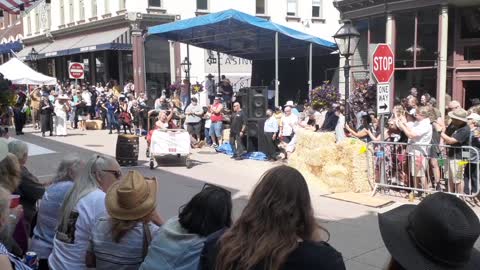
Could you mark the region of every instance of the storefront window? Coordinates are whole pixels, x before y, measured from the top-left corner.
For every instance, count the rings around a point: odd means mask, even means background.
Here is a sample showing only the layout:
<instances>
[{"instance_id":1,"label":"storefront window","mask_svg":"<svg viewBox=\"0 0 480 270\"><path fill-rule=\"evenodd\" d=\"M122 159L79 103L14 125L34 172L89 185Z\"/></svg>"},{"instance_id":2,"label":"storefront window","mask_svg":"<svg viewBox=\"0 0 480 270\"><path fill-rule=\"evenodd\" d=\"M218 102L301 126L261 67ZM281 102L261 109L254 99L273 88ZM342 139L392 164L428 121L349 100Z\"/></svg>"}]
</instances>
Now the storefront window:
<instances>
[{"instance_id":1,"label":"storefront window","mask_svg":"<svg viewBox=\"0 0 480 270\"><path fill-rule=\"evenodd\" d=\"M103 52L98 52L96 53L95 54L95 59L96 73L95 77L97 82L101 82L104 81L105 69L105 61Z\"/></svg>"},{"instance_id":2,"label":"storefront window","mask_svg":"<svg viewBox=\"0 0 480 270\"><path fill-rule=\"evenodd\" d=\"M418 19L417 36L417 48L418 50L416 62L416 66L421 67L434 66L438 66L438 9L423 9L417 12Z\"/></svg>"},{"instance_id":3,"label":"storefront window","mask_svg":"<svg viewBox=\"0 0 480 270\"><path fill-rule=\"evenodd\" d=\"M50 59L46 60L48 61L48 71L47 75L51 76L56 77L55 70L55 59Z\"/></svg>"},{"instance_id":4,"label":"storefront window","mask_svg":"<svg viewBox=\"0 0 480 270\"><path fill-rule=\"evenodd\" d=\"M395 86L395 97L404 98L408 96L411 88L416 87L419 93L428 93L432 96L436 97L437 81L437 69L425 69L415 70L395 70L395 78L394 82Z\"/></svg>"},{"instance_id":5,"label":"storefront window","mask_svg":"<svg viewBox=\"0 0 480 270\"><path fill-rule=\"evenodd\" d=\"M145 58L146 78L146 89L149 100L155 100L160 95L162 90L166 88L170 83L170 56L169 43L165 40L152 35L147 38L145 42L145 55L149 55L149 57ZM192 65L196 65L193 62ZM198 65L202 63L197 63Z\"/></svg>"},{"instance_id":6,"label":"storefront window","mask_svg":"<svg viewBox=\"0 0 480 270\"><path fill-rule=\"evenodd\" d=\"M370 19L369 23L370 33L370 43L385 43L386 41L386 18L387 17L384 16L380 17L375 17L371 19Z\"/></svg>"},{"instance_id":7,"label":"storefront window","mask_svg":"<svg viewBox=\"0 0 480 270\"><path fill-rule=\"evenodd\" d=\"M84 69L84 73L85 75L84 80L85 82L89 82L91 78L90 77L90 72L89 59L89 55L87 54L83 55L82 54L83 59Z\"/></svg>"},{"instance_id":8,"label":"storefront window","mask_svg":"<svg viewBox=\"0 0 480 270\"><path fill-rule=\"evenodd\" d=\"M133 57L131 52L124 52L122 56L123 57L122 61L123 65L123 77L125 81L128 80L133 80Z\"/></svg>"},{"instance_id":9,"label":"storefront window","mask_svg":"<svg viewBox=\"0 0 480 270\"><path fill-rule=\"evenodd\" d=\"M469 61L474 60L480 60L480 45L475 45L471 46L465 46L464 49L464 59Z\"/></svg>"},{"instance_id":10,"label":"storefront window","mask_svg":"<svg viewBox=\"0 0 480 270\"><path fill-rule=\"evenodd\" d=\"M469 39L480 38L480 6L476 6L478 7L471 7L460 10L461 26L461 38L464 39Z\"/></svg>"},{"instance_id":11,"label":"storefront window","mask_svg":"<svg viewBox=\"0 0 480 270\"><path fill-rule=\"evenodd\" d=\"M421 52L422 48L419 47L415 48L414 40L415 32L415 12L409 12L407 13L403 13L395 14L397 28L396 26L396 60L395 67L400 68L413 67L414 51L416 50L417 56Z\"/></svg>"}]
</instances>

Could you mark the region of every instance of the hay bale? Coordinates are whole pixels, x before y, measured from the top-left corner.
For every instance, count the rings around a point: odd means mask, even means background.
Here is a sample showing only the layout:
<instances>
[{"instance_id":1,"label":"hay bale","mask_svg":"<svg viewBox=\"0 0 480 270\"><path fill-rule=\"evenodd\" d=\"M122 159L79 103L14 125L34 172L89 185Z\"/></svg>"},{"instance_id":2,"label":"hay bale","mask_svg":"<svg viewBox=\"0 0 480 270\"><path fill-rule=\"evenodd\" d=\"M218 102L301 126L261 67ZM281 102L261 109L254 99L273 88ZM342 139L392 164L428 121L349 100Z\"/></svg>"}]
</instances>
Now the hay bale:
<instances>
[{"instance_id":1,"label":"hay bale","mask_svg":"<svg viewBox=\"0 0 480 270\"><path fill-rule=\"evenodd\" d=\"M350 191L351 185L349 181L348 182L349 177L349 173L346 167L336 164L332 163L328 163L324 168L321 176L321 180L329 187L329 192L345 192Z\"/></svg>"},{"instance_id":2,"label":"hay bale","mask_svg":"<svg viewBox=\"0 0 480 270\"><path fill-rule=\"evenodd\" d=\"M297 143L296 147L305 148L311 149L320 148L326 145L334 144L335 142L335 135L332 133L319 133L300 128L296 130L297 139Z\"/></svg>"},{"instance_id":3,"label":"hay bale","mask_svg":"<svg viewBox=\"0 0 480 270\"><path fill-rule=\"evenodd\" d=\"M335 137L333 133L317 133L300 129L297 132L297 143L296 150L289 159L289 165L299 170L302 174L307 175L306 179L310 182L318 183L330 192L366 192L371 190L372 186L367 174L367 155L370 154L367 150L367 144L356 139L347 139L340 143L335 144Z\"/></svg>"},{"instance_id":4,"label":"hay bale","mask_svg":"<svg viewBox=\"0 0 480 270\"><path fill-rule=\"evenodd\" d=\"M333 144L333 147L329 145L325 145L321 148L314 149L307 151L305 151L305 155L304 157L305 161L308 165L315 166L319 166L323 167L330 160L336 155L336 150Z\"/></svg>"},{"instance_id":5,"label":"hay bale","mask_svg":"<svg viewBox=\"0 0 480 270\"><path fill-rule=\"evenodd\" d=\"M354 139L348 139L338 144L337 148L340 154L346 157L338 162L343 165L348 167L352 191L357 192L367 192L371 190L372 186L368 178L367 161L367 156L369 153L367 149L367 144L362 141Z\"/></svg>"},{"instance_id":6,"label":"hay bale","mask_svg":"<svg viewBox=\"0 0 480 270\"><path fill-rule=\"evenodd\" d=\"M289 157L288 161L288 165L300 171L306 180L309 184L313 184L317 186L322 190L327 190L328 192L329 188L326 184L321 181L319 175L312 173L311 168L315 168L310 166L309 166L305 163L303 159L299 157L299 155L295 152Z\"/></svg>"}]
</instances>

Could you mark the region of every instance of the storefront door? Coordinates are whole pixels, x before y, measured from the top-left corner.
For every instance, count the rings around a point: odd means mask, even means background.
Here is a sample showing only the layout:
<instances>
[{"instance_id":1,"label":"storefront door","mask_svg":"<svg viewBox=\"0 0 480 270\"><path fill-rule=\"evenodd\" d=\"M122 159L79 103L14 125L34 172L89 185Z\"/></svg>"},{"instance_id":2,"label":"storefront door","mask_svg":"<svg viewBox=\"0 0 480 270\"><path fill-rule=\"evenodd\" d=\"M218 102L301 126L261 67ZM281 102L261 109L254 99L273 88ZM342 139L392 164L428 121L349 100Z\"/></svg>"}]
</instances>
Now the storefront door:
<instances>
[{"instance_id":1,"label":"storefront door","mask_svg":"<svg viewBox=\"0 0 480 270\"><path fill-rule=\"evenodd\" d=\"M480 80L475 80L473 81L463 81L464 95L464 100L465 108L469 109L472 105L471 100L474 98L480 98Z\"/></svg>"}]
</instances>

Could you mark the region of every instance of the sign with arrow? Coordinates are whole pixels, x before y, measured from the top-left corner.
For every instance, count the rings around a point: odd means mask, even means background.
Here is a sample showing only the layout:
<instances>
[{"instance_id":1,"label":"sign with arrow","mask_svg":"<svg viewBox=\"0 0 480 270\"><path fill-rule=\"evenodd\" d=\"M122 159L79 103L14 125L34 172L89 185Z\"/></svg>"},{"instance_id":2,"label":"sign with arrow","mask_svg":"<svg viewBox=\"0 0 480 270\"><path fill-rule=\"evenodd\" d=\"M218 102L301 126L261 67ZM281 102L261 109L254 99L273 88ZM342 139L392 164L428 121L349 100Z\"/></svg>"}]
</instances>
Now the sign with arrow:
<instances>
[{"instance_id":1,"label":"sign with arrow","mask_svg":"<svg viewBox=\"0 0 480 270\"><path fill-rule=\"evenodd\" d=\"M390 103L391 105L390 98L390 86L387 82L387 84L378 84L377 87L377 113L378 115L383 114L388 114L391 112Z\"/></svg>"}]
</instances>

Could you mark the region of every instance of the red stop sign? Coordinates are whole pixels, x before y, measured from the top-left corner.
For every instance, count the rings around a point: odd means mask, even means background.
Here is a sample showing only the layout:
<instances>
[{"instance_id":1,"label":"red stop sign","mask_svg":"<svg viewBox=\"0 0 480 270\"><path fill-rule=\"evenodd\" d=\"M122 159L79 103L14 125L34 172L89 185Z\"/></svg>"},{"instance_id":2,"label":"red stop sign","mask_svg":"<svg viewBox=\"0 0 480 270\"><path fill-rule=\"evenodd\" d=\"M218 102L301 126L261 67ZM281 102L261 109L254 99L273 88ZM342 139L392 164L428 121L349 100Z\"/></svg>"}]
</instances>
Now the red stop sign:
<instances>
[{"instance_id":1,"label":"red stop sign","mask_svg":"<svg viewBox=\"0 0 480 270\"><path fill-rule=\"evenodd\" d=\"M72 62L74 63L70 63L69 70L69 72L70 78L75 79L83 79L84 77L84 65L80 63Z\"/></svg>"},{"instance_id":2,"label":"red stop sign","mask_svg":"<svg viewBox=\"0 0 480 270\"><path fill-rule=\"evenodd\" d=\"M393 75L395 68L395 59L394 54L388 44L379 44L376 48L372 56L372 63L371 61L372 68L372 72L374 76L378 83L388 83Z\"/></svg>"}]
</instances>

